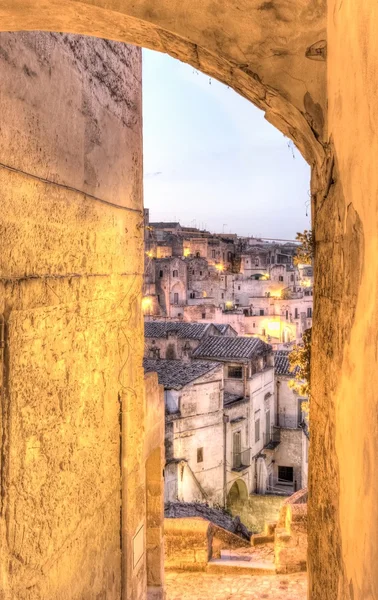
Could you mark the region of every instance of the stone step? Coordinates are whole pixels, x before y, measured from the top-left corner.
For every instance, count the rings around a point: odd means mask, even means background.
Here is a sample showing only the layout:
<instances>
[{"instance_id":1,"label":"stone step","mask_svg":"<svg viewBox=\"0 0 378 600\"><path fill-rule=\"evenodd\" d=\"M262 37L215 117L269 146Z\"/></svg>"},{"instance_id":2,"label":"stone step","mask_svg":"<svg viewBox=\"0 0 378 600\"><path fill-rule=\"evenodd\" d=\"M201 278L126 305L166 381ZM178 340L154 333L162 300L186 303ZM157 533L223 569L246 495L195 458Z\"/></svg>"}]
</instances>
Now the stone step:
<instances>
[{"instance_id":1,"label":"stone step","mask_svg":"<svg viewBox=\"0 0 378 600\"><path fill-rule=\"evenodd\" d=\"M226 574L271 575L275 575L276 572L274 564L253 561L237 560L233 558L231 559L212 559L208 562L207 569L207 573L218 574Z\"/></svg>"},{"instance_id":2,"label":"stone step","mask_svg":"<svg viewBox=\"0 0 378 600\"><path fill-rule=\"evenodd\" d=\"M274 541L274 533L273 535L261 534L256 534L251 537L251 545L255 546L260 544L273 543Z\"/></svg>"}]
</instances>

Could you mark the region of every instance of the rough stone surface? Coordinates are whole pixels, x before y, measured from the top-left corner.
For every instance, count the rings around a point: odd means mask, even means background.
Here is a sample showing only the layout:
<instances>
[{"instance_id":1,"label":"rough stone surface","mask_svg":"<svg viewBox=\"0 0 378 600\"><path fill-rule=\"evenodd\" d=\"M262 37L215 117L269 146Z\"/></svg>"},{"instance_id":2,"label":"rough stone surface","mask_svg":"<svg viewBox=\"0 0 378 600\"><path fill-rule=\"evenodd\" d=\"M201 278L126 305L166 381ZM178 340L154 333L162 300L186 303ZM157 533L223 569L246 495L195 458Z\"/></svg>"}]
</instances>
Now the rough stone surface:
<instances>
[{"instance_id":1,"label":"rough stone surface","mask_svg":"<svg viewBox=\"0 0 378 600\"><path fill-rule=\"evenodd\" d=\"M145 474L140 459L143 437L134 430L143 422L142 324L137 307L140 301L143 245L139 226L142 218L141 171L141 50L93 39L44 33L2 34L0 38L0 141L1 145L0 188L0 310L5 320L5 349L2 363L3 387L1 396L0 597L9 600L89 600L93 598L119 599L126 547L144 516ZM135 575L139 588L124 594L125 599L143 597L143 567ZM128 511L122 536L120 532L120 501ZM127 469L119 458L127 455Z\"/></svg>"}]
</instances>

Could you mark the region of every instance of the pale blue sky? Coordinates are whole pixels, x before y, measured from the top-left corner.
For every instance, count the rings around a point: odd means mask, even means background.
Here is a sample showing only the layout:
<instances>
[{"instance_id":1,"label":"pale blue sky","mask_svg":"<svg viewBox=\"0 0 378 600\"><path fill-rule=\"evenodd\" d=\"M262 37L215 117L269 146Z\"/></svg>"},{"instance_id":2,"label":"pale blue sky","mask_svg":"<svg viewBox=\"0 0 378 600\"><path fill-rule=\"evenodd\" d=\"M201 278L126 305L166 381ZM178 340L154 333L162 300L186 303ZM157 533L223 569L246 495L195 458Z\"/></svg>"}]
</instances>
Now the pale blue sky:
<instances>
[{"instance_id":1,"label":"pale blue sky","mask_svg":"<svg viewBox=\"0 0 378 600\"><path fill-rule=\"evenodd\" d=\"M233 232L243 235L256 235L294 239L296 232L310 227L310 217L306 215L306 203L309 199L310 169L297 150L288 147L288 140L264 119L264 113L224 85L196 71L191 67L167 56L143 49L144 182L145 207L150 208L151 221L178 220L184 225L204 226L212 232Z\"/></svg>"}]
</instances>

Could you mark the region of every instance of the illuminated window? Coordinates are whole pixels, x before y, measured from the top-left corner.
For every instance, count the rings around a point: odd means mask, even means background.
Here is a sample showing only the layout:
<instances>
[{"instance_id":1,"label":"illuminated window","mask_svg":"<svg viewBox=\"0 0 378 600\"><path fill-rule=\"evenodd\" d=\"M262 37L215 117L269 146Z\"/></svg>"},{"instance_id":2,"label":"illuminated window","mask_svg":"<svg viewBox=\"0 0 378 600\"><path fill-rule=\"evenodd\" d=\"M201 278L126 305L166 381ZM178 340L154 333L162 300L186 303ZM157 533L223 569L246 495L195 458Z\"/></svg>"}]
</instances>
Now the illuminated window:
<instances>
[{"instance_id":1,"label":"illuminated window","mask_svg":"<svg viewBox=\"0 0 378 600\"><path fill-rule=\"evenodd\" d=\"M197 451L197 463L199 463L203 462L203 448L198 448Z\"/></svg>"},{"instance_id":2,"label":"illuminated window","mask_svg":"<svg viewBox=\"0 0 378 600\"><path fill-rule=\"evenodd\" d=\"M228 378L235 379L242 379L243 375L243 370L242 366L229 366L228 369Z\"/></svg>"}]
</instances>

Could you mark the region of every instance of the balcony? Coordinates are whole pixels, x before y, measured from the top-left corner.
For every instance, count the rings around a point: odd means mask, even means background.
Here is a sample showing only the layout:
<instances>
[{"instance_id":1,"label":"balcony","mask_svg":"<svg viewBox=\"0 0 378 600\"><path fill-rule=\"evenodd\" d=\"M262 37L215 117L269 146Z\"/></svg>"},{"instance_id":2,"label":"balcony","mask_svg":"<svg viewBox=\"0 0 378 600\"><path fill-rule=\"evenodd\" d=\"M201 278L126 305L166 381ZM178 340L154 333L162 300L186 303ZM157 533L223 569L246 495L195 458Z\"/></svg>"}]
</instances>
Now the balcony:
<instances>
[{"instance_id":1,"label":"balcony","mask_svg":"<svg viewBox=\"0 0 378 600\"><path fill-rule=\"evenodd\" d=\"M250 449L246 449L240 452L233 452L232 463L232 470L235 471L241 471L250 466L251 462L251 453Z\"/></svg>"},{"instance_id":2,"label":"balcony","mask_svg":"<svg viewBox=\"0 0 378 600\"><path fill-rule=\"evenodd\" d=\"M264 434L264 449L273 450L275 450L280 443L281 441L281 430L278 428L274 427L270 433Z\"/></svg>"}]
</instances>

